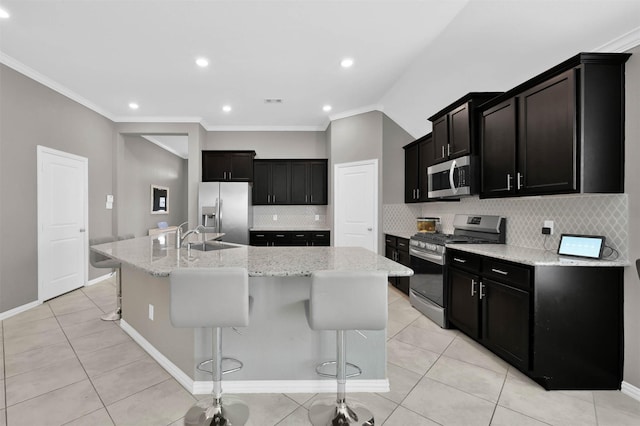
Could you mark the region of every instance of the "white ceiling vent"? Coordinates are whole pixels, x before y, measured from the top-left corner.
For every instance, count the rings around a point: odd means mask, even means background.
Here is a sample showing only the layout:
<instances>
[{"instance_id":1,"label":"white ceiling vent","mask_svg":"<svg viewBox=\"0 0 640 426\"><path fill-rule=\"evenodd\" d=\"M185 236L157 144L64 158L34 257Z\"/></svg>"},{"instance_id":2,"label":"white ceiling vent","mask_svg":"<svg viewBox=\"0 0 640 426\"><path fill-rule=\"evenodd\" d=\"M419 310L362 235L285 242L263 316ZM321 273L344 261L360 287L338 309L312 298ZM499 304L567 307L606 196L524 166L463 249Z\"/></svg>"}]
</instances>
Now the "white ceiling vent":
<instances>
[{"instance_id":1,"label":"white ceiling vent","mask_svg":"<svg viewBox=\"0 0 640 426\"><path fill-rule=\"evenodd\" d=\"M279 98L266 98L265 100L264 98L264 103L269 104L279 104L283 103L283 99Z\"/></svg>"}]
</instances>

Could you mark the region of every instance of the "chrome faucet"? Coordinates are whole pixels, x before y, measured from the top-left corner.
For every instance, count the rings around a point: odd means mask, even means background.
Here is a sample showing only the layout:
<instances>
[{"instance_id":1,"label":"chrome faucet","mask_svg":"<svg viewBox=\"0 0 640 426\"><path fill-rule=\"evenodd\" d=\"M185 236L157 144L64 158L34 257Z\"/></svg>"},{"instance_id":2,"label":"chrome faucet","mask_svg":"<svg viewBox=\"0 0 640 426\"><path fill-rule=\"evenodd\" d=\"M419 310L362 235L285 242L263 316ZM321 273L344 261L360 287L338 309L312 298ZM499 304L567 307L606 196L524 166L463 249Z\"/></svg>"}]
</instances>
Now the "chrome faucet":
<instances>
[{"instance_id":1,"label":"chrome faucet","mask_svg":"<svg viewBox=\"0 0 640 426\"><path fill-rule=\"evenodd\" d=\"M184 222L184 223L178 226L176 233L176 248L179 249L181 248L184 242L188 236L195 233L196 234L200 234L201 231L205 229L202 225L198 225L195 229L190 230L183 234L182 231L182 226L186 224L188 224L188 222Z\"/></svg>"}]
</instances>

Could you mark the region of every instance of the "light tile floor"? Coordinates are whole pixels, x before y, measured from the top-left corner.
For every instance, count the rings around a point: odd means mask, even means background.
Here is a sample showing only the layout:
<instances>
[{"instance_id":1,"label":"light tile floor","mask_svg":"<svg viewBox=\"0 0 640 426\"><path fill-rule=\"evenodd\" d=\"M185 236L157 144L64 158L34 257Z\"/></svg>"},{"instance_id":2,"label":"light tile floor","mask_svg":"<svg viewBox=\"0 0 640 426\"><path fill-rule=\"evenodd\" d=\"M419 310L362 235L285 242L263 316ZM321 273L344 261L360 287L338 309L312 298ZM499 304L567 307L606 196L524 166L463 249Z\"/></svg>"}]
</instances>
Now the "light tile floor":
<instances>
[{"instance_id":1,"label":"light tile floor","mask_svg":"<svg viewBox=\"0 0 640 426\"><path fill-rule=\"evenodd\" d=\"M148 426L182 425L182 416L196 399L187 392L114 323L100 321L99 316L115 307L115 282L111 279L70 293L1 322L0 331L0 426L39 425L122 425ZM640 403L616 391L601 392L547 392L497 357L457 331L441 329L413 309L404 295L389 287L388 367L391 393L353 395L372 409L377 423L391 426L456 425L640 425ZM249 425L263 426L276 425L307 425L307 409L317 396L312 394L252 394L239 396L250 405L251 415Z\"/></svg>"}]
</instances>

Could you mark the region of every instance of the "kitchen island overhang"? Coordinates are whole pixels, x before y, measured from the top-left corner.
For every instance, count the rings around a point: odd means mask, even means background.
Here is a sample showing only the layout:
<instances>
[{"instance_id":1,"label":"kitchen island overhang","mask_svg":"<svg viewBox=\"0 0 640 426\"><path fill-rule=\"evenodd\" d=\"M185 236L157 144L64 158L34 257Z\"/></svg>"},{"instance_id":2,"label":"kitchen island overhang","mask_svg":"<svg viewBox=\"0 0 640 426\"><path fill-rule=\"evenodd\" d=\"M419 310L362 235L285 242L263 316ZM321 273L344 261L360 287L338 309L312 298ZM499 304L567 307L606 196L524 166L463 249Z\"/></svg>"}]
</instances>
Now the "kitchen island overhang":
<instances>
[{"instance_id":1,"label":"kitchen island overhang","mask_svg":"<svg viewBox=\"0 0 640 426\"><path fill-rule=\"evenodd\" d=\"M173 234L167 234L163 240L156 237L145 237L95 246L93 250L121 261L123 308L121 327L189 391L195 394L209 393L212 387L210 376L197 370L195 365L211 357L211 333L209 329L185 329L172 327L169 316L169 275L174 268L220 267L233 266L246 268L249 273L249 290L254 302L248 327L237 332L231 329L223 329L223 355L240 359L244 364L244 369L225 377L224 386L226 393L262 393L275 392L302 393L335 392L335 380L322 379L314 373L316 364L335 358L335 333L312 331L306 321L305 303L309 298L312 272L320 270L383 270L390 276L411 276L412 270L363 248L345 247L255 247L237 245L233 248L203 252L192 249L176 249ZM363 375L348 381L349 392L386 392L389 388L386 372L386 331L363 331L364 337L354 332L348 333L347 352L349 361L363 368ZM150 316L149 305L153 305L153 320ZM354 305L354 310L365 308Z\"/></svg>"}]
</instances>

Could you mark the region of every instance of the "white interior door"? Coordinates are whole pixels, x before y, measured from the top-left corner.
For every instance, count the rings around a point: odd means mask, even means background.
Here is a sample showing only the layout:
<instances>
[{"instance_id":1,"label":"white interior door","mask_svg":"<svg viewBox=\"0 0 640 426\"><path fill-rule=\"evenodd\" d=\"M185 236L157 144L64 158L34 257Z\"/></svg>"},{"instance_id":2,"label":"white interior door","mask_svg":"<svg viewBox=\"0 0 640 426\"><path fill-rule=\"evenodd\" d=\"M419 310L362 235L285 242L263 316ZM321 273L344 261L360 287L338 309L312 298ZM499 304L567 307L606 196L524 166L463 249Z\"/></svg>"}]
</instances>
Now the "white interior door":
<instances>
[{"instance_id":1,"label":"white interior door","mask_svg":"<svg viewBox=\"0 0 640 426\"><path fill-rule=\"evenodd\" d=\"M38 170L38 298L41 302L85 285L87 281L88 268L87 264L88 248L87 226L88 218L88 162L86 158L40 146L38 146L37 156Z\"/></svg>"},{"instance_id":2,"label":"white interior door","mask_svg":"<svg viewBox=\"0 0 640 426\"><path fill-rule=\"evenodd\" d=\"M360 162L339 164L335 165L334 190L335 219L334 230L335 234L334 246L354 246L363 247L377 253L378 239L378 163L377 159Z\"/></svg>"}]
</instances>

